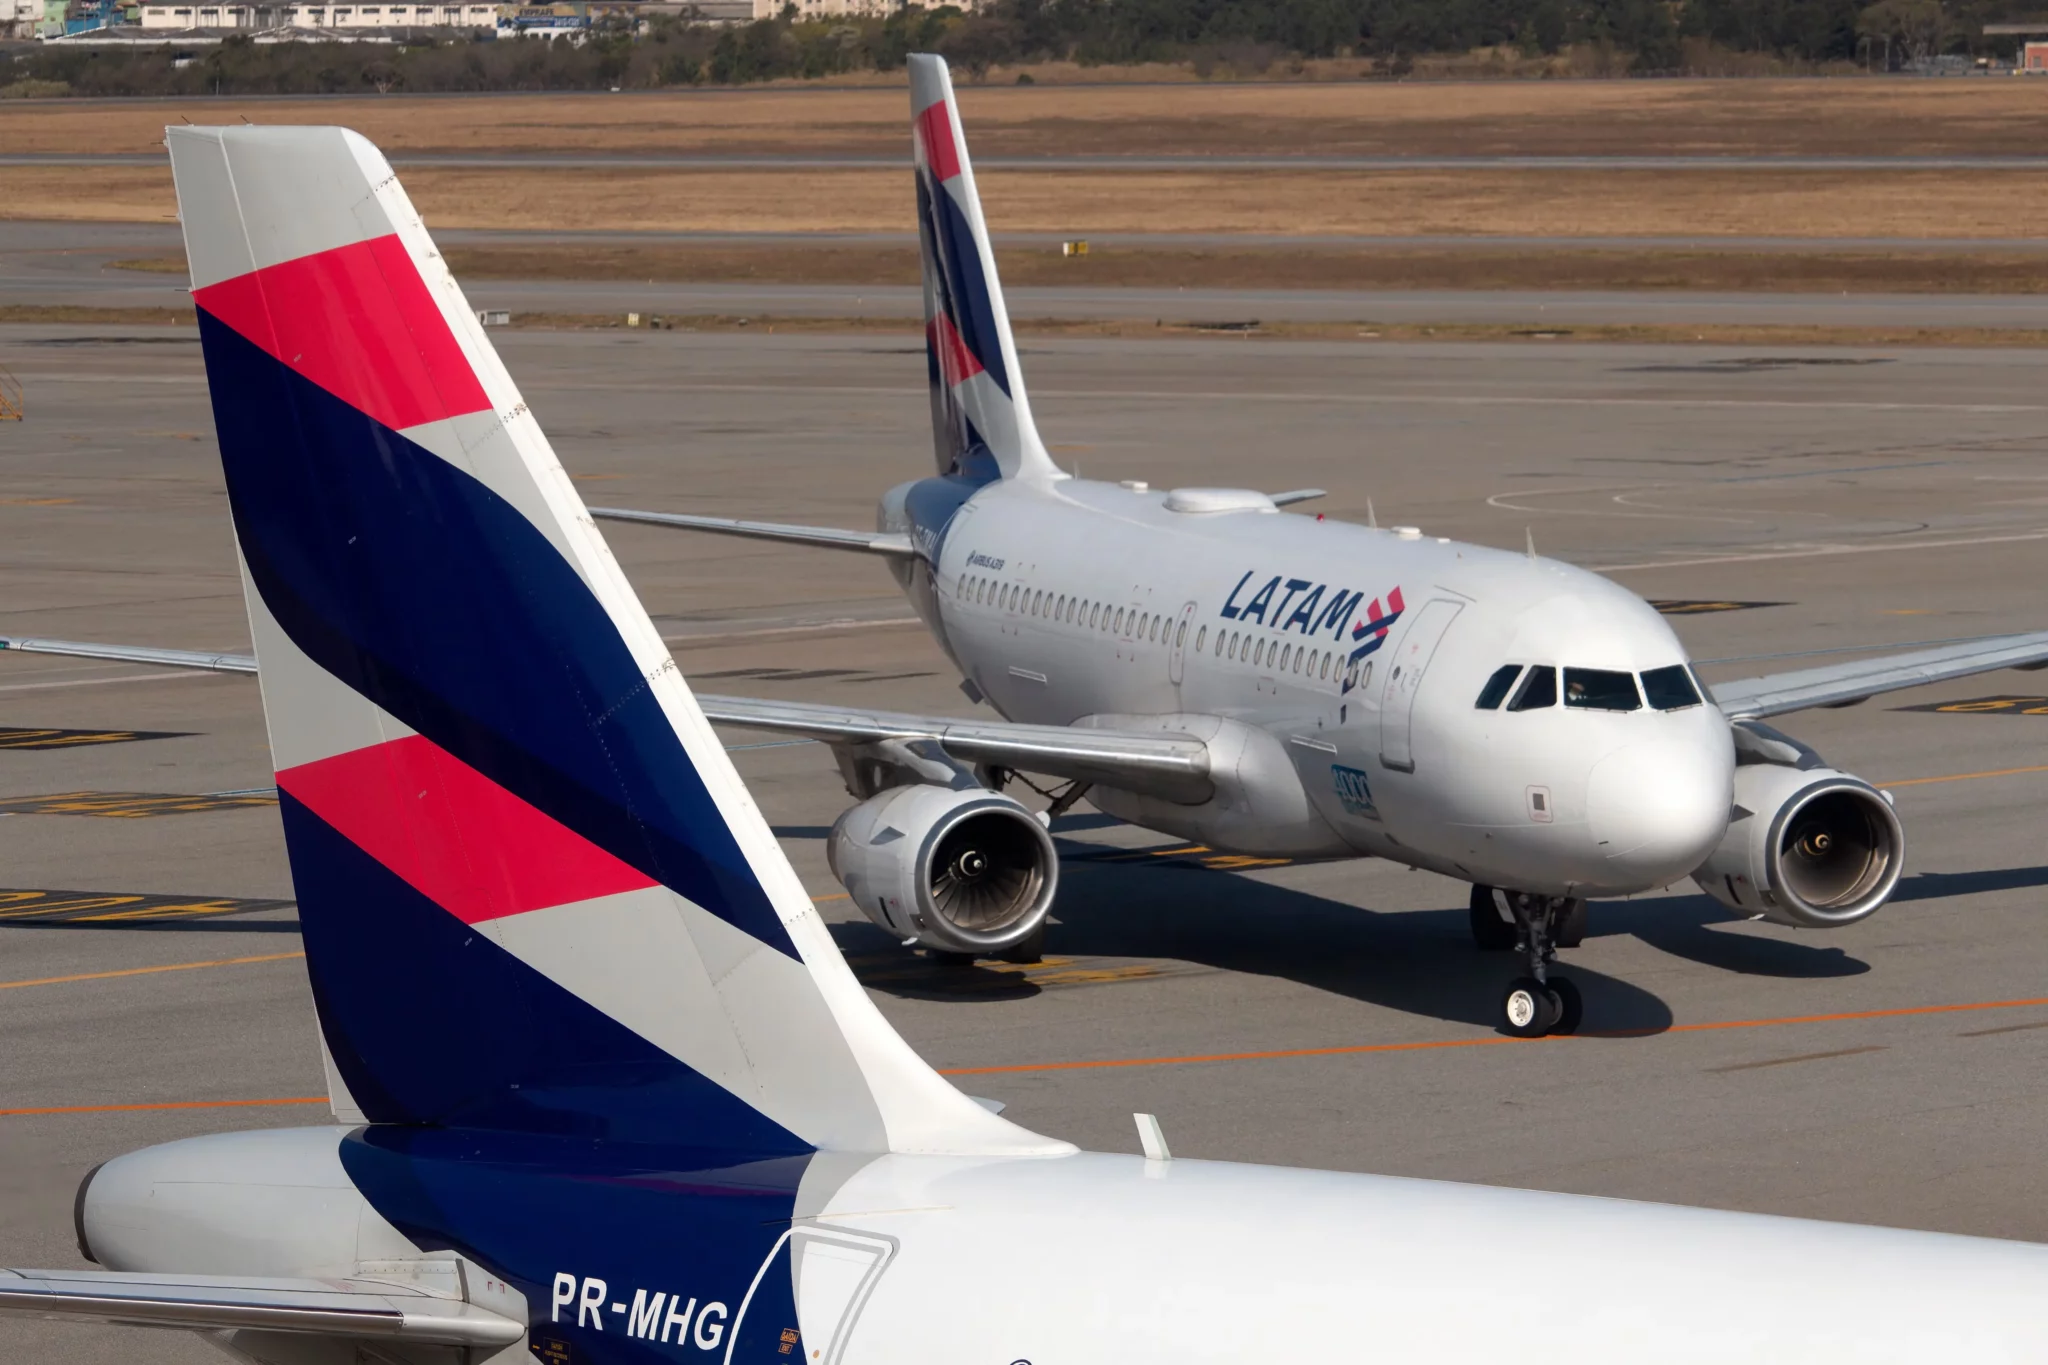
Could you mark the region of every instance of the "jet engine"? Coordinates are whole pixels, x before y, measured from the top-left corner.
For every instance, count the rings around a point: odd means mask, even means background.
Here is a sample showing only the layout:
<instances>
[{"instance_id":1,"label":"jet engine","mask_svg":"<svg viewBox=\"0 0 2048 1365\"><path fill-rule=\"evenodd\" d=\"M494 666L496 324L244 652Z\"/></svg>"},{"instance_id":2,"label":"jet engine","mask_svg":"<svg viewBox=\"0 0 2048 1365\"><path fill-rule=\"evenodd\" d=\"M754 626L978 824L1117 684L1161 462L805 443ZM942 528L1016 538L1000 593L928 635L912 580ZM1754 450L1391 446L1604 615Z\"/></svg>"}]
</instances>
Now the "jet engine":
<instances>
[{"instance_id":1,"label":"jet engine","mask_svg":"<svg viewBox=\"0 0 2048 1365\"><path fill-rule=\"evenodd\" d=\"M1763 762L1740 762L1734 774L1734 815L1721 843L1692 877L1712 897L1744 916L1797 927L1834 929L1873 915L1891 895L1903 871L1904 840L1902 828L1886 797L1863 780L1830 768Z\"/></svg>"},{"instance_id":2,"label":"jet engine","mask_svg":"<svg viewBox=\"0 0 2048 1365\"><path fill-rule=\"evenodd\" d=\"M1058 880L1058 858L1048 832L1017 800L983 789L912 785L887 789L845 812L832 827L827 846L828 863L855 903L875 923L895 935L940 951L982 955L997 954L1023 941L1042 923L1052 904Z\"/></svg>"}]
</instances>

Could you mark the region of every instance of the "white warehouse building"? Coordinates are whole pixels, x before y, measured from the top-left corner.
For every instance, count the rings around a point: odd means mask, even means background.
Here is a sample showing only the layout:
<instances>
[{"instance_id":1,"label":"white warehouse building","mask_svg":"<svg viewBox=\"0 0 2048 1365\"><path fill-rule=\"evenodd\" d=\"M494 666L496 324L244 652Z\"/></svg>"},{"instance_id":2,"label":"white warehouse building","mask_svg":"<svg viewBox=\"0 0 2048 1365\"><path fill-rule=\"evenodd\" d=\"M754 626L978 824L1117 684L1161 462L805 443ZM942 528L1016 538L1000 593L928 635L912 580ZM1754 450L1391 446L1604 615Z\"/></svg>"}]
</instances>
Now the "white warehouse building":
<instances>
[{"instance_id":1,"label":"white warehouse building","mask_svg":"<svg viewBox=\"0 0 2048 1365\"><path fill-rule=\"evenodd\" d=\"M378 29L428 27L496 28L500 8L494 3L459 0L453 3L361 3L351 0L347 3L267 2L260 0L146 0L142 7L142 28L160 30Z\"/></svg>"}]
</instances>

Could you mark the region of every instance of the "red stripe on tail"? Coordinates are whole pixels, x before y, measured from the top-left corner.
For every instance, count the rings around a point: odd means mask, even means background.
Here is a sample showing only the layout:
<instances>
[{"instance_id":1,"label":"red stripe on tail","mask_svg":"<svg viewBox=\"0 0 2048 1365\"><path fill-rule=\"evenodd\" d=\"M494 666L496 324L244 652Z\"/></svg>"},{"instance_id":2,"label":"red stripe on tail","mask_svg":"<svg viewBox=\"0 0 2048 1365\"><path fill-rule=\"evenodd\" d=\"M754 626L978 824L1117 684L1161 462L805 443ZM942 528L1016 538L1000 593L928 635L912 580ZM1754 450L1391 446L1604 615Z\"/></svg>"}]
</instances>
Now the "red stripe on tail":
<instances>
[{"instance_id":1,"label":"red stripe on tail","mask_svg":"<svg viewBox=\"0 0 2048 1365\"><path fill-rule=\"evenodd\" d=\"M960 175L960 160L946 103L941 99L914 117L914 128L924 148L926 160L936 181L942 183Z\"/></svg>"},{"instance_id":2,"label":"red stripe on tail","mask_svg":"<svg viewBox=\"0 0 2048 1365\"><path fill-rule=\"evenodd\" d=\"M438 305L398 237L394 234L292 260L200 289L194 295L196 305L297 372L389 428L398 430L492 406Z\"/></svg>"},{"instance_id":3,"label":"red stripe on tail","mask_svg":"<svg viewBox=\"0 0 2048 1365\"><path fill-rule=\"evenodd\" d=\"M412 736L295 767L278 774L279 786L381 864L468 924L646 887L655 882L423 738Z\"/></svg>"},{"instance_id":4,"label":"red stripe on tail","mask_svg":"<svg viewBox=\"0 0 2048 1365\"><path fill-rule=\"evenodd\" d=\"M967 347L959 331L945 314L941 313L934 317L928 325L928 344L936 352L942 377L949 390L977 374L983 372L984 367Z\"/></svg>"}]
</instances>

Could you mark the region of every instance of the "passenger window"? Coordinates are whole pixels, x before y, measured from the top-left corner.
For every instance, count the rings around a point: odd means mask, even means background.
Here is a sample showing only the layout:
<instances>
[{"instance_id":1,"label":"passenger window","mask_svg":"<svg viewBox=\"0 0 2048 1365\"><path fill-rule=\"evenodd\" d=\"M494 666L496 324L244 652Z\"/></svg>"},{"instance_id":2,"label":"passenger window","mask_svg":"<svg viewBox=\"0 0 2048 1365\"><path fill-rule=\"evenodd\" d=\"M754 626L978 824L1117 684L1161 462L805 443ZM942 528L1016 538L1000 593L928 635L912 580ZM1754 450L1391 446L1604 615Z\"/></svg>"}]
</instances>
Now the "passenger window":
<instances>
[{"instance_id":1,"label":"passenger window","mask_svg":"<svg viewBox=\"0 0 2048 1365\"><path fill-rule=\"evenodd\" d=\"M1195 646L1195 652L1199 653L1203 651L1206 646L1206 625L1198 631L1197 640Z\"/></svg>"},{"instance_id":2,"label":"passenger window","mask_svg":"<svg viewBox=\"0 0 2048 1365\"><path fill-rule=\"evenodd\" d=\"M1237 633L1232 632L1228 638L1227 656L1230 661L1237 660L1239 637ZM1223 636L1219 633L1219 645L1223 640Z\"/></svg>"},{"instance_id":3,"label":"passenger window","mask_svg":"<svg viewBox=\"0 0 2048 1365\"><path fill-rule=\"evenodd\" d=\"M1123 632L1124 620L1126 612L1125 609L1117 609L1115 616L1113 631L1120 636Z\"/></svg>"},{"instance_id":4,"label":"passenger window","mask_svg":"<svg viewBox=\"0 0 2048 1365\"><path fill-rule=\"evenodd\" d=\"M1263 668L1265 664L1267 649L1267 641L1260 639L1255 646L1254 655L1254 662L1255 666Z\"/></svg>"},{"instance_id":5,"label":"passenger window","mask_svg":"<svg viewBox=\"0 0 2048 1365\"><path fill-rule=\"evenodd\" d=\"M1148 625L1148 637L1152 642L1157 642L1159 638L1159 632L1160 618L1153 618Z\"/></svg>"},{"instance_id":6,"label":"passenger window","mask_svg":"<svg viewBox=\"0 0 2048 1365\"><path fill-rule=\"evenodd\" d=\"M1184 619L1179 625L1176 631L1175 648L1182 648L1185 644L1185 636L1187 627L1187 623ZM1199 641L1197 647L1199 650Z\"/></svg>"},{"instance_id":7,"label":"passenger window","mask_svg":"<svg viewBox=\"0 0 2048 1365\"><path fill-rule=\"evenodd\" d=\"M1564 704L1570 708L1615 711L1634 711L1642 706L1633 673L1568 667L1564 671Z\"/></svg>"},{"instance_id":8,"label":"passenger window","mask_svg":"<svg viewBox=\"0 0 2048 1365\"><path fill-rule=\"evenodd\" d=\"M1031 611L1034 616L1043 616L1045 597L1044 592L1038 592L1034 594Z\"/></svg>"},{"instance_id":9,"label":"passenger window","mask_svg":"<svg viewBox=\"0 0 2048 1365\"><path fill-rule=\"evenodd\" d=\"M1063 618L1065 614L1066 604L1066 598L1062 595L1056 599L1054 613L1055 619Z\"/></svg>"},{"instance_id":10,"label":"passenger window","mask_svg":"<svg viewBox=\"0 0 2048 1365\"><path fill-rule=\"evenodd\" d=\"M1516 712L1554 707L1557 703L1557 680L1555 667L1539 666L1531 668L1506 709Z\"/></svg>"},{"instance_id":11,"label":"passenger window","mask_svg":"<svg viewBox=\"0 0 2048 1365\"><path fill-rule=\"evenodd\" d=\"M1332 656L1326 654L1322 654L1319 660L1320 679L1324 681L1329 681Z\"/></svg>"},{"instance_id":12,"label":"passenger window","mask_svg":"<svg viewBox=\"0 0 2048 1365\"><path fill-rule=\"evenodd\" d=\"M1641 679L1644 694L1650 706L1661 711L1682 709L1701 704L1701 699L1687 670L1682 664L1643 672Z\"/></svg>"},{"instance_id":13,"label":"passenger window","mask_svg":"<svg viewBox=\"0 0 2048 1365\"><path fill-rule=\"evenodd\" d=\"M1280 655L1280 662L1279 667L1281 671L1286 671L1289 665L1289 661L1292 653L1292 646L1282 647Z\"/></svg>"},{"instance_id":14,"label":"passenger window","mask_svg":"<svg viewBox=\"0 0 2048 1365\"><path fill-rule=\"evenodd\" d=\"M1521 670L1521 665L1509 664L1497 669L1490 677L1475 702L1476 709L1496 710L1508 694Z\"/></svg>"}]
</instances>

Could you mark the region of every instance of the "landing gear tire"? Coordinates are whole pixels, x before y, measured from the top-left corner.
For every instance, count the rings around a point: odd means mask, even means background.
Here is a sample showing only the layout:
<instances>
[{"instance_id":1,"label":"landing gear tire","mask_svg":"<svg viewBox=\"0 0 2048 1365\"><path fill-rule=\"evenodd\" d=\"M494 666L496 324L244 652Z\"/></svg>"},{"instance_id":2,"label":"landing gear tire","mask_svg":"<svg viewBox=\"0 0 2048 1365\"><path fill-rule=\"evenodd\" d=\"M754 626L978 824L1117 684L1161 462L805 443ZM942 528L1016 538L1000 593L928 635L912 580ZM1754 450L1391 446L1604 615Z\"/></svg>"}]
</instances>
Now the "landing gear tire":
<instances>
[{"instance_id":1,"label":"landing gear tire","mask_svg":"<svg viewBox=\"0 0 2048 1365\"><path fill-rule=\"evenodd\" d=\"M1502 1003L1503 1028L1510 1036L1532 1038L1551 1033L1572 1034L1583 1020L1583 1000L1571 982L1550 975L1558 947L1576 944L1585 932L1586 904L1582 899L1509 892L1488 892L1487 902L1499 905L1514 917L1516 936L1514 947L1522 956L1527 973L1509 984ZM1480 897L1474 890L1474 927L1478 933Z\"/></svg>"},{"instance_id":2,"label":"landing gear tire","mask_svg":"<svg viewBox=\"0 0 2048 1365\"><path fill-rule=\"evenodd\" d=\"M1475 946L1481 951L1508 951L1516 946L1519 935L1514 919L1501 908L1494 888L1476 885L1472 889L1470 901L1470 927Z\"/></svg>"},{"instance_id":3,"label":"landing gear tire","mask_svg":"<svg viewBox=\"0 0 2048 1365\"><path fill-rule=\"evenodd\" d=\"M1001 953L1001 960L1014 964L1035 965L1043 961L1045 934L1044 922L1040 922L1028 935Z\"/></svg>"},{"instance_id":4,"label":"landing gear tire","mask_svg":"<svg viewBox=\"0 0 2048 1365\"><path fill-rule=\"evenodd\" d=\"M1557 1017L1550 1029L1552 1035L1570 1035L1576 1033L1583 1020L1583 999L1578 989L1568 978L1552 977L1546 984L1558 1007Z\"/></svg>"},{"instance_id":5,"label":"landing gear tire","mask_svg":"<svg viewBox=\"0 0 2048 1365\"><path fill-rule=\"evenodd\" d=\"M1546 1035L1557 1022L1562 1008L1560 998L1544 983L1532 977L1522 977L1510 982L1502 998L1502 1027L1511 1037L1536 1038Z\"/></svg>"}]
</instances>

